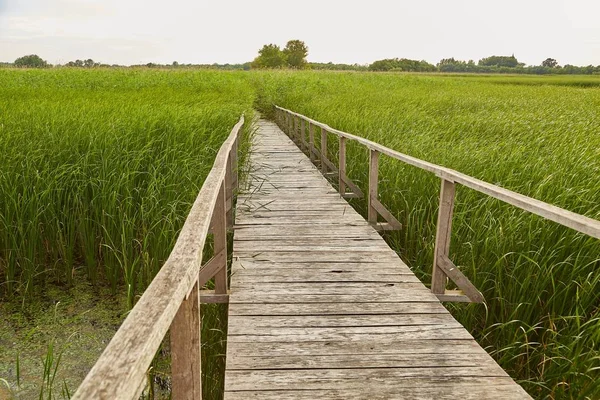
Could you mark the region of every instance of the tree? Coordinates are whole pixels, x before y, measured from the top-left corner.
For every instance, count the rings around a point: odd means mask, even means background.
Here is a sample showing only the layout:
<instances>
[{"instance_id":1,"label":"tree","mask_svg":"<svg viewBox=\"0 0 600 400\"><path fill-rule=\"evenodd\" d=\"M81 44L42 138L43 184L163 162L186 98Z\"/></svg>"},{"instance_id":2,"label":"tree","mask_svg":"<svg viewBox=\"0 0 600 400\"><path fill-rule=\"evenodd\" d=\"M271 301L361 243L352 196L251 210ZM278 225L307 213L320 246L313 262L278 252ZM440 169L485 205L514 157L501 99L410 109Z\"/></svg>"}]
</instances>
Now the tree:
<instances>
[{"instance_id":1,"label":"tree","mask_svg":"<svg viewBox=\"0 0 600 400\"><path fill-rule=\"evenodd\" d=\"M15 67L34 68L45 68L49 66L47 62L37 55L28 55L18 58L14 63Z\"/></svg>"},{"instance_id":2,"label":"tree","mask_svg":"<svg viewBox=\"0 0 600 400\"><path fill-rule=\"evenodd\" d=\"M285 57L279 46L273 44L269 44L263 46L259 51L259 55L252 63L252 68L280 68L285 66L286 62Z\"/></svg>"},{"instance_id":3,"label":"tree","mask_svg":"<svg viewBox=\"0 0 600 400\"><path fill-rule=\"evenodd\" d=\"M393 59L385 59L376 61L372 63L369 67L369 71L394 71L417 72L432 72L436 70L435 66L423 60L420 61L402 58L402 59L395 58Z\"/></svg>"},{"instance_id":4,"label":"tree","mask_svg":"<svg viewBox=\"0 0 600 400\"><path fill-rule=\"evenodd\" d=\"M542 66L550 68L556 68L558 65L558 61L552 58L548 58L542 62Z\"/></svg>"},{"instance_id":5,"label":"tree","mask_svg":"<svg viewBox=\"0 0 600 400\"><path fill-rule=\"evenodd\" d=\"M98 63L95 63L92 59L88 59L83 62L83 66L87 68L92 68L98 66Z\"/></svg>"},{"instance_id":6,"label":"tree","mask_svg":"<svg viewBox=\"0 0 600 400\"><path fill-rule=\"evenodd\" d=\"M523 64L519 63L514 54L511 56L492 56L479 60L479 66L491 66L502 67L515 68L519 66L523 66Z\"/></svg>"},{"instance_id":7,"label":"tree","mask_svg":"<svg viewBox=\"0 0 600 400\"><path fill-rule=\"evenodd\" d=\"M291 40L287 42L286 46L283 51L284 56L288 66L291 68L304 69L307 65L306 58L308 54L308 48L304 42L299 40Z\"/></svg>"}]
</instances>

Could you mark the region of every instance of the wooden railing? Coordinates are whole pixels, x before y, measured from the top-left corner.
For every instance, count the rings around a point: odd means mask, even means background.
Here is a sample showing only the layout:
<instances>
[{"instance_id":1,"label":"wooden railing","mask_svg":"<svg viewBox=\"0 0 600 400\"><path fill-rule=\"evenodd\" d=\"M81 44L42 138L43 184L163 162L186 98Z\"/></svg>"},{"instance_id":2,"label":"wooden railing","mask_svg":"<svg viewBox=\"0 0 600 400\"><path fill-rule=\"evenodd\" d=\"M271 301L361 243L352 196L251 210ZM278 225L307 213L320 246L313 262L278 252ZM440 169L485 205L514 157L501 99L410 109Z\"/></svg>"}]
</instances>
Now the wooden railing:
<instances>
[{"instance_id":1,"label":"wooden railing","mask_svg":"<svg viewBox=\"0 0 600 400\"><path fill-rule=\"evenodd\" d=\"M327 175L337 175L340 194L345 197L363 197L362 191L346 176L346 140L353 140L365 146L369 151L368 221L378 230L398 229L402 226L378 200L378 165L379 155L383 154L434 174L441 178L440 203L439 207L432 274L431 291L442 301L483 302L483 296L452 262L449 255L450 242L456 183L462 185L542 217L596 238L600 238L600 221L595 220L480 180L453 170L398 152L366 139L333 128L325 124L281 107L276 106L276 121L298 145L309 153L312 160L319 159L322 172ZM327 158L327 133L337 136L339 141L339 169ZM314 131L317 127L321 130L321 151L317 150L314 144ZM460 290L446 291L447 279L452 280ZM377 221L379 215L387 222L382 224ZM308 124L309 142L306 141L306 128ZM351 189L351 193L346 193L346 187Z\"/></svg>"},{"instance_id":2,"label":"wooden railing","mask_svg":"<svg viewBox=\"0 0 600 400\"><path fill-rule=\"evenodd\" d=\"M147 371L166 333L170 330L172 385L172 399L201 399L200 324L200 302L228 302L227 250L227 230L233 224L233 194L238 184L237 152L240 132L245 120L243 115L219 150L213 165L194 203L168 259L116 333L73 397L78 400L101 399L137 399L144 389ZM206 237L212 231L214 242L214 256L202 266L202 258ZM214 291L199 290L214 276Z\"/></svg>"}]
</instances>

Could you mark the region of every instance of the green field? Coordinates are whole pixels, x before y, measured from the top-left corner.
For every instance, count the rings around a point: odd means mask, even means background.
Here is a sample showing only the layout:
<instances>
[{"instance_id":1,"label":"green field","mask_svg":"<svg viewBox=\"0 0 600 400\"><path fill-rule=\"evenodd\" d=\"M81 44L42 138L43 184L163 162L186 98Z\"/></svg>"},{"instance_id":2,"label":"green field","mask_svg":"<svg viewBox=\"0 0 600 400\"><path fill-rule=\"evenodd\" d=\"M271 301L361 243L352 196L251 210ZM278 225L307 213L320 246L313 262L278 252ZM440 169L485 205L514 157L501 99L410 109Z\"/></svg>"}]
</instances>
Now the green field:
<instances>
[{"instance_id":1,"label":"green field","mask_svg":"<svg viewBox=\"0 0 600 400\"><path fill-rule=\"evenodd\" d=\"M320 72L247 72L59 69L42 71L0 70L0 299L1 322L10 328L0 335L0 376L18 393L16 359L20 355L24 395L38 397L43 368L39 358L48 354L47 343L71 323L84 330L92 314L106 329L102 336L108 338L165 260L219 147L243 111L250 117L254 106L270 117L275 103L350 133L359 135L406 153L600 220L600 77L470 76ZM504 368L536 398L600 398L600 242L466 189L458 188L450 256L486 297L486 305L448 305L455 315ZM380 199L404 225L403 230L385 235L389 243L427 284L430 278L438 201L439 178L383 156L380 162ZM216 399L220 391L218 376L222 361L223 309L203 315L216 329L202 331L208 347L203 354L206 392ZM71 369L66 351L53 386L59 399L64 379L72 393L95 358ZM367 179L367 150L350 142L348 146L348 175L365 190ZM168 381L168 368L157 361L155 382ZM74 305L57 318L51 318L57 301ZM107 323L102 308L113 307L116 312ZM336 144L330 135L330 158L335 160ZM105 344L104 339L92 350L96 357ZM364 213L366 204L356 199L353 204ZM97 303L93 312L80 316ZM57 343L58 350L68 343Z\"/></svg>"},{"instance_id":2,"label":"green field","mask_svg":"<svg viewBox=\"0 0 600 400\"><path fill-rule=\"evenodd\" d=\"M65 380L72 393L134 303L165 261L220 147L243 112L252 114L253 90L244 73L222 73L211 71L160 72L143 70L112 70L80 71L63 69L52 71L0 70L0 235L0 325L8 327L0 332L0 377L10 382L11 389L25 398L37 397L42 376L46 376L41 359L49 353L47 343L54 343L53 372L60 350L64 352L52 385L59 395ZM20 358L21 390L17 388L17 354ZM210 371L210 357L205 357L206 370ZM0 399L5 385L0 381ZM209 311L204 317L213 318Z\"/></svg>"},{"instance_id":3,"label":"green field","mask_svg":"<svg viewBox=\"0 0 600 400\"><path fill-rule=\"evenodd\" d=\"M266 111L272 102L344 131L362 136L404 153L436 163L596 219L600 219L600 135L598 131L600 124L600 78L546 78L458 76L294 73L273 75L263 81L261 104ZM536 398L600 398L600 242L467 189L458 187L450 255L487 299L486 305L449 306L455 315L510 374ZM379 190L382 201L404 226L403 231L385 235L388 242L426 283L430 280L439 193L439 179L431 174L382 156ZM367 192L368 153L365 148L349 142L347 153L348 175ZM337 160L334 136L329 135L330 159ZM365 213L366 202L355 200L354 205Z\"/></svg>"}]
</instances>

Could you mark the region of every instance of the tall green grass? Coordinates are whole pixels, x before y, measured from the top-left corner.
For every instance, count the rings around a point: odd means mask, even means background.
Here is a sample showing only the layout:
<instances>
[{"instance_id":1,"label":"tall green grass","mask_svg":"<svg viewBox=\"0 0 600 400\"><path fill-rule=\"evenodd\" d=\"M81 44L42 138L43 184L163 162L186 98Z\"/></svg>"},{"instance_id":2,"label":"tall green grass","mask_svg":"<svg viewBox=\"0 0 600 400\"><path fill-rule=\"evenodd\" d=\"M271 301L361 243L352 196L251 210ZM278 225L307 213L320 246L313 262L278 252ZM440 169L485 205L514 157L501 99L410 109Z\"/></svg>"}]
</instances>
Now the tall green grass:
<instances>
[{"instance_id":1,"label":"tall green grass","mask_svg":"<svg viewBox=\"0 0 600 400\"><path fill-rule=\"evenodd\" d=\"M193 72L115 71L27 71L1 70L0 75L0 292L4 297L18 296L24 298L32 296L49 282L71 285L75 276L81 271L92 282L105 281L116 291L124 284L131 307L136 297L152 279L166 258L221 144L242 112L250 110L253 97L252 89L242 73Z\"/></svg>"},{"instance_id":2,"label":"tall green grass","mask_svg":"<svg viewBox=\"0 0 600 400\"><path fill-rule=\"evenodd\" d=\"M286 72L234 73L210 71L158 71L142 70L62 70L28 71L0 70L0 299L10 302L33 303L49 285L68 288L84 279L126 298L130 308L164 262L220 146L241 113L250 110L256 96L256 106L268 116L274 103L399 150L594 218L600 218L600 137L598 133L600 97L598 78L476 77L381 74ZM449 305L454 314L519 382L536 398L600 398L600 314L599 242L464 188L458 188L451 256L486 297L486 305ZM439 188L438 178L382 156L380 163L380 198L404 225L403 231L386 234L386 239L427 283L430 278ZM203 354L204 388L208 399L221 396L226 314L220 305L203 306ZM367 151L359 146L348 143L348 175L365 189L367 178ZM168 345L148 376L158 389L168 389ZM330 158L335 159L337 149L330 135ZM357 200L354 205L364 212L365 203Z\"/></svg>"},{"instance_id":3,"label":"tall green grass","mask_svg":"<svg viewBox=\"0 0 600 400\"><path fill-rule=\"evenodd\" d=\"M123 70L80 70L59 69L39 71L0 70L0 302L0 310L14 310L17 302L24 311L32 303L47 301L47 289L61 287L68 292L84 279L101 288L110 287L117 299L126 296L126 309L114 310L123 316L155 276L170 253L179 232L222 143L243 112L251 121L254 89L244 72ZM222 389L226 311L217 306L205 306L203 310L203 356L205 363L205 392L209 398L217 398ZM28 386L37 385L46 397L60 395L60 390L73 393L77 387L62 387L50 380L61 366L52 363L53 348L69 346L68 341L58 338L54 347L50 347L40 371L27 370ZM168 349L167 345L161 352L149 374L157 393L169 392ZM10 327L18 337L36 322L36 315ZM4 378L20 395L29 396L18 391L20 376ZM65 355L62 363L77 363ZM44 377L43 382L34 382L39 375ZM46 309L44 303L32 309Z\"/></svg>"},{"instance_id":4,"label":"tall green grass","mask_svg":"<svg viewBox=\"0 0 600 400\"><path fill-rule=\"evenodd\" d=\"M272 104L278 104L342 130L360 135L399 151L458 170L484 180L600 220L600 113L600 78L585 77L579 86L572 79L515 77L454 77L396 74L316 73L274 73L256 80L261 110L272 115ZM447 305L453 313L514 378L536 398L600 399L600 242L460 186L457 196L452 238L451 257L486 297L486 305ZM380 192L382 201L404 225L403 230L385 235L389 243L426 283L430 280L440 180L432 175L383 156L380 162ZM349 142L347 152L349 176L366 190L368 157L366 148ZM337 149L335 136L329 135L331 158L335 160ZM365 201L354 201L354 205L365 212Z\"/></svg>"}]
</instances>

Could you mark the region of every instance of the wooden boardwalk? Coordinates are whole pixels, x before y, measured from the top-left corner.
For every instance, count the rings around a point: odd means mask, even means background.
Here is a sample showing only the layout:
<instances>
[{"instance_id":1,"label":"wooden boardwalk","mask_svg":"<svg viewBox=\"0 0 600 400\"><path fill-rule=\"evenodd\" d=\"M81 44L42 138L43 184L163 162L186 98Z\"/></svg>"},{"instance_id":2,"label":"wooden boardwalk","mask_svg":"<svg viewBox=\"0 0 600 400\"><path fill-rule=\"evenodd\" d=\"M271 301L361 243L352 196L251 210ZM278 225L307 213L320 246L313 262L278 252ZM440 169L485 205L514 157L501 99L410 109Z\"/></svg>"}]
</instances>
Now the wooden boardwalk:
<instances>
[{"instance_id":1,"label":"wooden boardwalk","mask_svg":"<svg viewBox=\"0 0 600 400\"><path fill-rule=\"evenodd\" d=\"M509 377L450 314L429 289L425 287L371 226L341 198L313 164L274 123L260 120L250 159L250 174L247 186L238 197L233 252L225 388L225 399L451 399L528 399L526 392Z\"/></svg>"}]
</instances>

